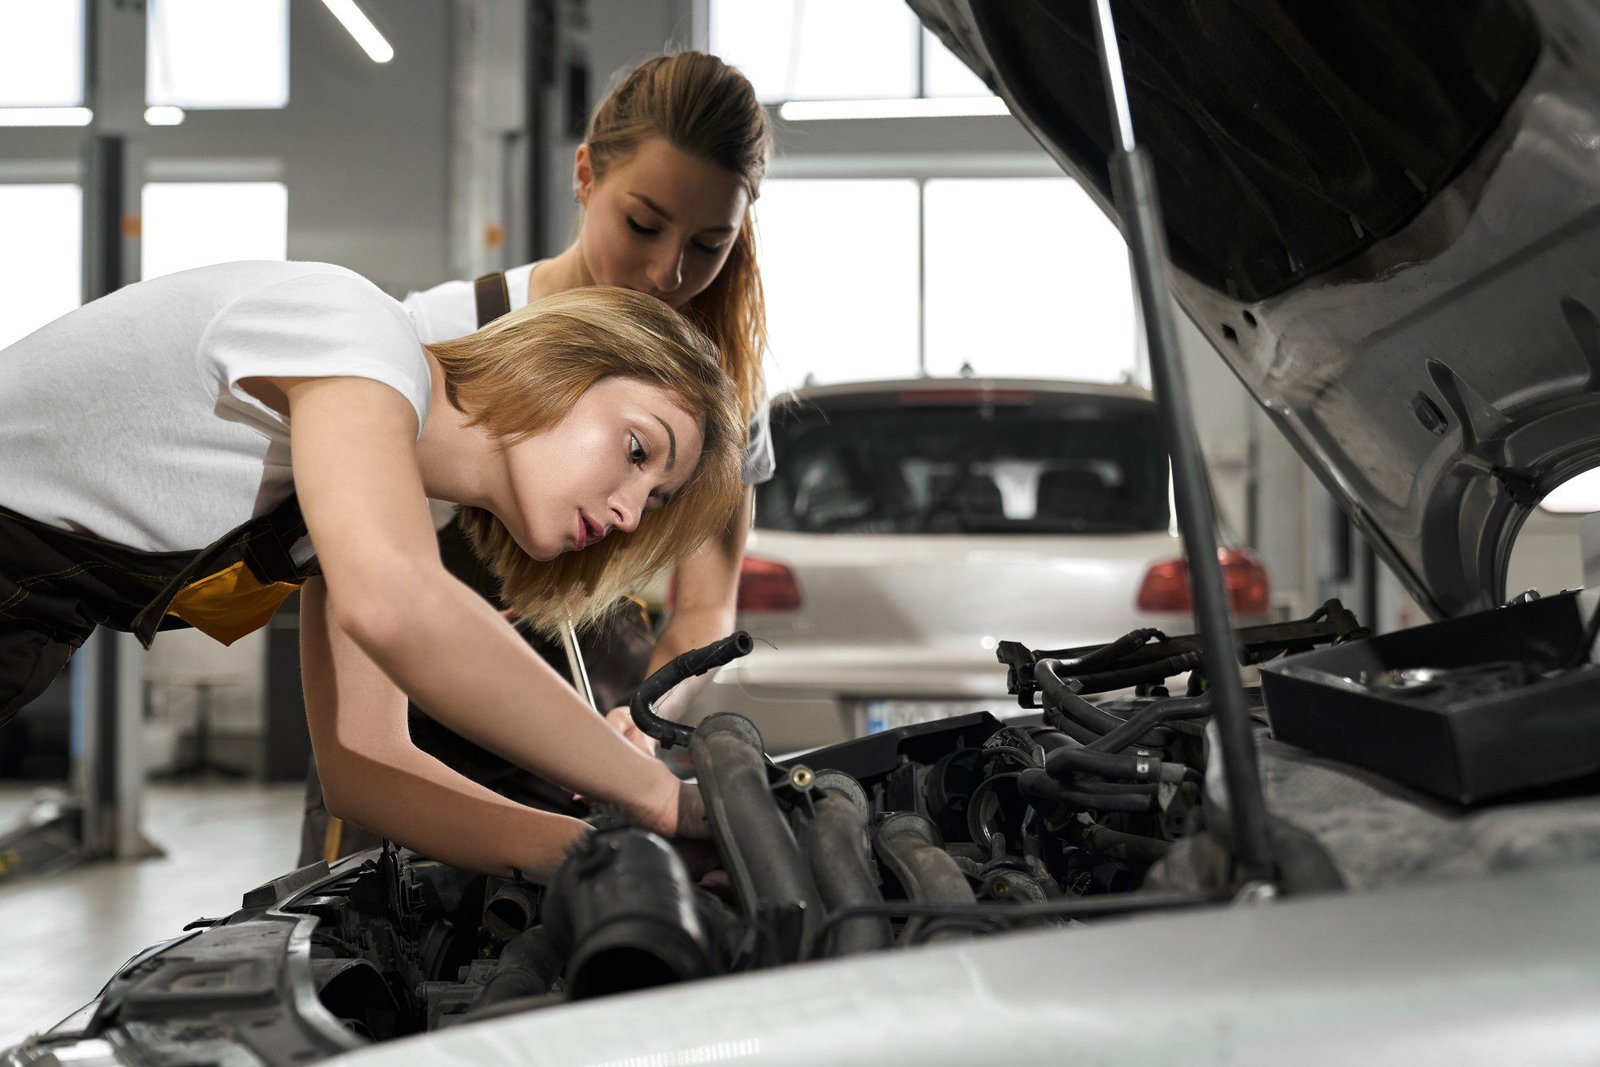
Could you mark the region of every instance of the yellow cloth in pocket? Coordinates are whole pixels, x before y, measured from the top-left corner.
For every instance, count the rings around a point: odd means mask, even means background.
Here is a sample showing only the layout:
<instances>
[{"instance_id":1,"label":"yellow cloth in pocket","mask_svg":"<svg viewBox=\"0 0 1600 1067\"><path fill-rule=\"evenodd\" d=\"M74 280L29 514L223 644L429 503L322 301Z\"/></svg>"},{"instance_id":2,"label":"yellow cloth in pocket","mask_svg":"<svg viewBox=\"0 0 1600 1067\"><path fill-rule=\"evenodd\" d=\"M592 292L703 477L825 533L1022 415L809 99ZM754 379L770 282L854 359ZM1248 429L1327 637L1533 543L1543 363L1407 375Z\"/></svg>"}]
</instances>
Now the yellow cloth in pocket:
<instances>
[{"instance_id":1,"label":"yellow cloth in pocket","mask_svg":"<svg viewBox=\"0 0 1600 1067\"><path fill-rule=\"evenodd\" d=\"M284 600L300 587L289 582L260 583L244 562L240 561L222 570L187 585L173 600L166 613L178 618L223 644L228 645L266 624Z\"/></svg>"}]
</instances>

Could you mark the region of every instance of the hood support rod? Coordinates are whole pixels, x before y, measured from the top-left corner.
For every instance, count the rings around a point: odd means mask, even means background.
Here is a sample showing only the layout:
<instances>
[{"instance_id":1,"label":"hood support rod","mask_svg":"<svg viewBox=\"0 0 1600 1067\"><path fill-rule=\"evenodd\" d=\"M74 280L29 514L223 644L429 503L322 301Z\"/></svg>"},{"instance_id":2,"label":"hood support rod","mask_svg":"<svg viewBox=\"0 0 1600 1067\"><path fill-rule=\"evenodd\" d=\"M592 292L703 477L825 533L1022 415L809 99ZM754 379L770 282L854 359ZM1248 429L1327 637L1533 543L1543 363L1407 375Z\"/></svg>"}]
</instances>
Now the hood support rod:
<instances>
[{"instance_id":1,"label":"hood support rod","mask_svg":"<svg viewBox=\"0 0 1600 1067\"><path fill-rule=\"evenodd\" d=\"M1147 343L1153 381L1173 466L1177 518L1191 574L1204 666L1212 695L1229 800L1233 845L1241 879L1247 883L1270 883L1273 868L1268 840L1268 821L1242 681L1233 666L1242 662L1229 613L1217 547L1215 507L1193 419L1189 389L1181 360L1166 273L1166 250L1153 169L1148 153L1135 142L1124 74L1108 0L1093 0L1104 81L1116 147L1109 158L1115 203L1128 247Z\"/></svg>"}]
</instances>

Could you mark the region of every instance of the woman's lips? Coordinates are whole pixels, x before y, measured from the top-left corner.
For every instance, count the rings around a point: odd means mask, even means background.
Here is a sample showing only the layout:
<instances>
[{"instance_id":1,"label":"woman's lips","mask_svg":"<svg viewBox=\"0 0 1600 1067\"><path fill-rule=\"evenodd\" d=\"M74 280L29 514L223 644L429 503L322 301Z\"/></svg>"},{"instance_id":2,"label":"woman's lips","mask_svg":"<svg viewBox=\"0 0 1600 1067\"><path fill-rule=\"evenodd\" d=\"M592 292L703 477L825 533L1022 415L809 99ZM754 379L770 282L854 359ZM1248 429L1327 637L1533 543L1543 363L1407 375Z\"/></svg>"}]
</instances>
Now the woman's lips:
<instances>
[{"instance_id":1,"label":"woman's lips","mask_svg":"<svg viewBox=\"0 0 1600 1067\"><path fill-rule=\"evenodd\" d=\"M581 550L593 543L603 538L605 531L597 524L592 521L583 513L579 510L578 515L579 524L578 528L577 549Z\"/></svg>"}]
</instances>

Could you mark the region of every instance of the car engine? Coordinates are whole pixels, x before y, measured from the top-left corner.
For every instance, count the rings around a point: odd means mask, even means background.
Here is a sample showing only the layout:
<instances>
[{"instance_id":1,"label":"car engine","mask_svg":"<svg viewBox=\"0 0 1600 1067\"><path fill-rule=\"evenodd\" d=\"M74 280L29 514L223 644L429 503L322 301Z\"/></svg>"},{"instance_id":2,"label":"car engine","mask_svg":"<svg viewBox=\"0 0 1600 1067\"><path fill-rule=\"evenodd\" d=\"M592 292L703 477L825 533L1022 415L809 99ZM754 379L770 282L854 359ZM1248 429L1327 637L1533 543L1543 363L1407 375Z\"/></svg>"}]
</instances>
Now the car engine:
<instances>
[{"instance_id":1,"label":"car engine","mask_svg":"<svg viewBox=\"0 0 1600 1067\"><path fill-rule=\"evenodd\" d=\"M1105 645L1049 651L1001 641L997 652L1021 715L983 712L886 731L776 762L741 715L716 714L693 728L655 718L650 705L684 677L709 670L750 649L744 633L682 657L646 681L633 707L636 722L665 746L687 748L710 815L711 840L670 842L603 811L548 886L475 874L387 845L335 864L315 863L247 893L240 912L191 924L190 932L130 960L93 1002L50 1032L49 1041L106 1040L175 1062L303 1063L375 1042L664 985L1026 929L1086 926L1111 917L1456 877L1600 857L1600 797L1589 778L1518 795L1505 803L1466 809L1271 738L1257 688L1249 689L1274 867L1269 883L1242 878L1232 842L1232 817L1197 639L1141 629ZM1238 630L1245 667L1323 646L1355 646L1368 632L1335 600L1306 619Z\"/></svg>"}]
</instances>

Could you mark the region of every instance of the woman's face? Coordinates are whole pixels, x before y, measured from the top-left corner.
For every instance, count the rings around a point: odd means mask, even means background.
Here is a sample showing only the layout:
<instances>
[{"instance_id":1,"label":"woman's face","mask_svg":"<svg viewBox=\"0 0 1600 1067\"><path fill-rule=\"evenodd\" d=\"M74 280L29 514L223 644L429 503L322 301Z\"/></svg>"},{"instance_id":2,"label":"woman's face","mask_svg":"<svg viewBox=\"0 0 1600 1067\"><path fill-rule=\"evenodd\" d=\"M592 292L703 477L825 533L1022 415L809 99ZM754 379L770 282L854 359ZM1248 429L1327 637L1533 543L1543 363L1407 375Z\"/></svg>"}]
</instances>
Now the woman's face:
<instances>
[{"instance_id":1,"label":"woman's face","mask_svg":"<svg viewBox=\"0 0 1600 1067\"><path fill-rule=\"evenodd\" d=\"M592 545L615 530L632 532L644 515L664 505L689 479L699 460L703 439L701 419L685 410L678 398L660 387L629 378L604 378L586 391L563 419L546 431L509 447L505 452L512 494L511 514L499 516L520 546L534 559L545 560Z\"/></svg>"},{"instance_id":2,"label":"woman's face","mask_svg":"<svg viewBox=\"0 0 1600 1067\"><path fill-rule=\"evenodd\" d=\"M659 137L643 141L632 155L613 163L602 178L594 175L587 146L579 147L575 172L579 202L585 209L578 242L593 283L623 287L651 295L677 308L710 286L727 259L750 201L743 182L736 174L687 155Z\"/></svg>"}]
</instances>

